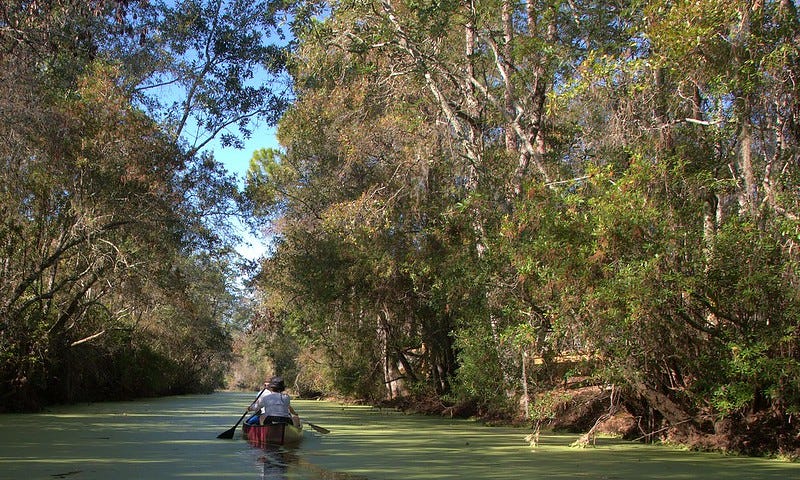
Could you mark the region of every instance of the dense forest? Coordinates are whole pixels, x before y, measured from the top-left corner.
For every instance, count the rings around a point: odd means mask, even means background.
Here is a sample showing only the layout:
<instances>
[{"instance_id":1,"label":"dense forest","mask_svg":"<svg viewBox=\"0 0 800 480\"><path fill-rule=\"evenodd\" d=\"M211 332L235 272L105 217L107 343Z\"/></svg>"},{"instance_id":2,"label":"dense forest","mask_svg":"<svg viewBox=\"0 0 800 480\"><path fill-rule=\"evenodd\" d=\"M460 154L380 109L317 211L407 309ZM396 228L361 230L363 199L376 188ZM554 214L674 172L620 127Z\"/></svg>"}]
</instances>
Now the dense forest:
<instances>
[{"instance_id":1,"label":"dense forest","mask_svg":"<svg viewBox=\"0 0 800 480\"><path fill-rule=\"evenodd\" d=\"M13 0L0 3L0 158L0 400L0 410L33 410L50 403L210 391L223 386L232 355L233 331L246 309L236 288L244 267L233 248L237 240L230 218L242 212L243 200L236 181L204 147L212 141L234 145L250 133L249 119L275 120L289 97L276 87L283 71L285 52L266 41L273 24L264 5L247 2L153 2L117 0ZM248 82L256 71L275 84L252 85Z\"/></svg>"},{"instance_id":2,"label":"dense forest","mask_svg":"<svg viewBox=\"0 0 800 480\"><path fill-rule=\"evenodd\" d=\"M345 2L204 0L146 1L7 1L0 11L2 170L0 313L0 408L21 409L56 401L210 390L224 385L249 387L272 370L284 374L297 394L339 396L448 414L523 419L537 430L549 427L566 408L583 407L589 412L589 434L602 420L625 415L633 422L630 435L750 453L800 453L800 270L800 25L797 0L589 1L580 0L464 1L394 0ZM242 191L205 148L212 137L235 147L258 120L277 125L281 148L256 151ZM232 251L229 218L238 214L267 234L271 243L243 293L235 282L248 273Z\"/></svg>"}]
</instances>

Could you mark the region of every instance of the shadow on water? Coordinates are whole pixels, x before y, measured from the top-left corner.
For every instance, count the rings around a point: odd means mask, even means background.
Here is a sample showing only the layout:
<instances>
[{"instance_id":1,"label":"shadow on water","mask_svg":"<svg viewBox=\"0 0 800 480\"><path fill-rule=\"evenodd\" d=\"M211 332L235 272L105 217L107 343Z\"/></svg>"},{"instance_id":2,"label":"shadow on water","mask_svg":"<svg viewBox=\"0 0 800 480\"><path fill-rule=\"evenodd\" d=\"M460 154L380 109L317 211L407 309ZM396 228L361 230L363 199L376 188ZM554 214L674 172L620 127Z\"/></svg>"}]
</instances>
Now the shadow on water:
<instances>
[{"instance_id":1,"label":"shadow on water","mask_svg":"<svg viewBox=\"0 0 800 480\"><path fill-rule=\"evenodd\" d=\"M303 442L295 448L255 448L242 439L240 425L233 439L217 439L217 435L232 427L254 394L226 392L203 396L174 397L136 402L119 402L54 408L38 415L0 415L0 480L197 479L392 480L480 478L486 480L517 478L544 479L607 479L612 480L664 479L674 480L702 478L780 480L800 477L800 464L711 454L691 453L672 448L649 446L602 438L594 448L578 449L568 447L576 435L541 435L539 447L533 451L524 443L525 429L482 427L474 422L407 415L397 412L311 401L294 401L296 409L311 422L331 430L328 436L306 429Z\"/></svg>"}]
</instances>

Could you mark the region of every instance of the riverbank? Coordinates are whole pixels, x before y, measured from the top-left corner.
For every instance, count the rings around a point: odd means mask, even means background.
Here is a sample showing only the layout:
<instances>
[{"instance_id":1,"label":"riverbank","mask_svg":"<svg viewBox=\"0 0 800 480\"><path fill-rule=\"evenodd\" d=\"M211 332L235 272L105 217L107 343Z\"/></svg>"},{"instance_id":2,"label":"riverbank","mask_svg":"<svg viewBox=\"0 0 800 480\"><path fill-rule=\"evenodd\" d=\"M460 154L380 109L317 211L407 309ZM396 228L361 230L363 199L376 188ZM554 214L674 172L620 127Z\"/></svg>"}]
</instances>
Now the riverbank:
<instances>
[{"instance_id":1,"label":"riverbank","mask_svg":"<svg viewBox=\"0 0 800 480\"><path fill-rule=\"evenodd\" d=\"M407 399L382 403L379 408L396 408L406 412L442 417L475 419L489 425L505 425L525 427L530 430L533 444L538 433L545 432L575 434L575 446L584 446L595 441L600 436L644 443L661 443L695 451L781 459L782 461L800 462L800 432L796 419L765 418L763 412L759 417L727 418L713 422L707 419L697 433L688 434L678 426L654 422L644 423L637 411L641 406L622 397L612 401L614 394L608 387L592 385L580 385L573 387L565 386L540 393L532 410L539 411L539 419L527 417L520 413L514 414L483 410L474 403L448 404L437 398L411 400Z\"/></svg>"}]
</instances>

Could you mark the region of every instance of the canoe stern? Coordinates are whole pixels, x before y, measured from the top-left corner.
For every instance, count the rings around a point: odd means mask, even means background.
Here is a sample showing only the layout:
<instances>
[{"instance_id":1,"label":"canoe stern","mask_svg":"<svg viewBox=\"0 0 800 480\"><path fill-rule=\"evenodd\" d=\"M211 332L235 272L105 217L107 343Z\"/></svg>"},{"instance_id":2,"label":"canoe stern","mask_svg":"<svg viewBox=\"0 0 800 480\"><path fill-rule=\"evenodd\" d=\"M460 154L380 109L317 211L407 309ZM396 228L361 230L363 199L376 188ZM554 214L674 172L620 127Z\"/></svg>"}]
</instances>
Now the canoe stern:
<instances>
[{"instance_id":1,"label":"canoe stern","mask_svg":"<svg viewBox=\"0 0 800 480\"><path fill-rule=\"evenodd\" d=\"M252 444L256 446L275 445L290 445L299 443L303 437L302 427L299 428L292 425L277 423L279 424L261 425L253 425L243 424L243 436Z\"/></svg>"}]
</instances>

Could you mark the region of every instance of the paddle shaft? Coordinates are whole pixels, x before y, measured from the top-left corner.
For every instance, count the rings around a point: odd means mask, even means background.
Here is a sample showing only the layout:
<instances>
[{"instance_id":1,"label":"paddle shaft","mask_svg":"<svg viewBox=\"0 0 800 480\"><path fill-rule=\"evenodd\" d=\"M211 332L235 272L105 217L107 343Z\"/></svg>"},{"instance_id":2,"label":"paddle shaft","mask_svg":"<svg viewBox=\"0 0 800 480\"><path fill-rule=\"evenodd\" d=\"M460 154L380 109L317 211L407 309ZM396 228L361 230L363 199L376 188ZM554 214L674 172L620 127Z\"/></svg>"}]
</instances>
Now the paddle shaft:
<instances>
[{"instance_id":1,"label":"paddle shaft","mask_svg":"<svg viewBox=\"0 0 800 480\"><path fill-rule=\"evenodd\" d=\"M217 438L233 438L233 435L240 422L242 421L247 414L249 410L249 405L243 414L232 428L220 434ZM264 387L259 393L258 395L251 404L256 401L263 393L268 387Z\"/></svg>"}]
</instances>

